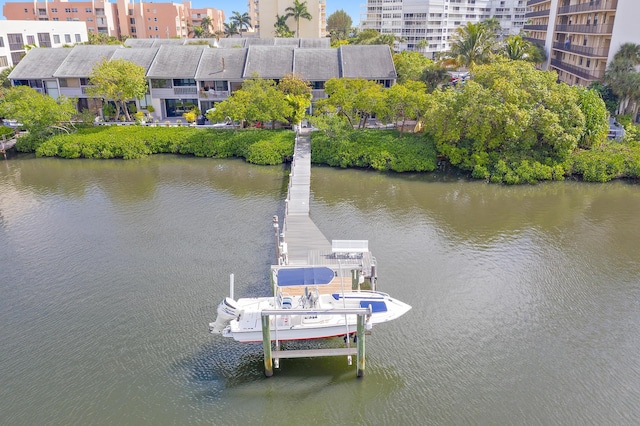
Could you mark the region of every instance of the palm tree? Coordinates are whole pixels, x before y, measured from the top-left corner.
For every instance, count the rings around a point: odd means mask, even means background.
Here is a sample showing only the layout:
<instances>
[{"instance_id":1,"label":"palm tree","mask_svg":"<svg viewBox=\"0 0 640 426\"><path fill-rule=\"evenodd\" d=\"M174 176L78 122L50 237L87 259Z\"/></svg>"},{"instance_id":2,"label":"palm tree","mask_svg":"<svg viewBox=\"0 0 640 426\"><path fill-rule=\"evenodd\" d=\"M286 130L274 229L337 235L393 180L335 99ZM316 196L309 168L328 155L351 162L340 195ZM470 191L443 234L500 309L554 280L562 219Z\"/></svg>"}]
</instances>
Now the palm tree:
<instances>
[{"instance_id":1,"label":"palm tree","mask_svg":"<svg viewBox=\"0 0 640 426\"><path fill-rule=\"evenodd\" d=\"M619 49L614 56L613 60L625 59L629 59L638 66L640 63L640 44L628 43L624 43Z\"/></svg>"},{"instance_id":2,"label":"palm tree","mask_svg":"<svg viewBox=\"0 0 640 426\"><path fill-rule=\"evenodd\" d=\"M221 30L216 30L213 35L216 39L218 41L219 41L221 37L225 35L225 32Z\"/></svg>"},{"instance_id":3,"label":"palm tree","mask_svg":"<svg viewBox=\"0 0 640 426\"><path fill-rule=\"evenodd\" d=\"M235 22L232 22L228 23L224 23L224 33L226 38L230 37L239 33L238 28Z\"/></svg>"},{"instance_id":4,"label":"palm tree","mask_svg":"<svg viewBox=\"0 0 640 426\"><path fill-rule=\"evenodd\" d=\"M188 25L188 35L192 36L195 38L200 38L204 36L204 32L203 28L199 26L195 26L195 27L189 24Z\"/></svg>"},{"instance_id":5,"label":"palm tree","mask_svg":"<svg viewBox=\"0 0 640 426\"><path fill-rule=\"evenodd\" d=\"M211 18L212 17L206 16L204 17L203 17L200 25L204 33L205 38L206 37L210 37L211 33L210 31L213 27L213 22Z\"/></svg>"},{"instance_id":6,"label":"palm tree","mask_svg":"<svg viewBox=\"0 0 640 426\"><path fill-rule=\"evenodd\" d=\"M235 24L239 31L240 36L242 37L243 28L246 27L247 29L252 28L251 23L251 19L247 12L241 13L236 11L232 11L233 15L229 18L230 22Z\"/></svg>"},{"instance_id":7,"label":"palm tree","mask_svg":"<svg viewBox=\"0 0 640 426\"><path fill-rule=\"evenodd\" d=\"M454 60L460 66L468 68L476 64L481 64L486 62L490 59L495 41L495 33L481 23L475 24L470 22L465 26L457 28L453 37L451 48L447 56Z\"/></svg>"},{"instance_id":8,"label":"palm tree","mask_svg":"<svg viewBox=\"0 0 640 426\"><path fill-rule=\"evenodd\" d=\"M300 27L299 23L301 18L312 20L312 15L307 11L307 2L299 2L299 0L294 0L293 6L287 7L285 10L286 14L286 18L293 17L296 22L296 37L300 37L299 27Z\"/></svg>"},{"instance_id":9,"label":"palm tree","mask_svg":"<svg viewBox=\"0 0 640 426\"><path fill-rule=\"evenodd\" d=\"M288 16L276 14L276 20L274 24L275 31L274 32L276 37L281 38L287 38L294 37L290 29L286 23L287 17Z\"/></svg>"},{"instance_id":10,"label":"palm tree","mask_svg":"<svg viewBox=\"0 0 640 426\"><path fill-rule=\"evenodd\" d=\"M522 60L527 58L529 49L530 49L529 42L525 40L519 35L515 35L507 38L504 44L504 54L508 59L513 60Z\"/></svg>"}]
</instances>

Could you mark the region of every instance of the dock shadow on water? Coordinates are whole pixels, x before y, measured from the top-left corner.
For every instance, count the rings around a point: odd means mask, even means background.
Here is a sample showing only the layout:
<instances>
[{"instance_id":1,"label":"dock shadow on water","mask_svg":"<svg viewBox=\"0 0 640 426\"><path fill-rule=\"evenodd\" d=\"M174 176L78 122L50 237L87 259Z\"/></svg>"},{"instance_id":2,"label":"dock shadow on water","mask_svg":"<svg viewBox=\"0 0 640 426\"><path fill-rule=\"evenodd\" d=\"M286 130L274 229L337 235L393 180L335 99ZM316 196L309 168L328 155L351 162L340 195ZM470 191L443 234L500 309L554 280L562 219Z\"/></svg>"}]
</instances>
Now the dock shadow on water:
<instances>
[{"instance_id":1,"label":"dock shadow on water","mask_svg":"<svg viewBox=\"0 0 640 426\"><path fill-rule=\"evenodd\" d=\"M214 402L228 398L228 394L267 398L273 397L276 391L279 398L292 398L298 401L318 394L319 390L326 391L328 387L356 386L363 381L374 383L381 381L387 382L383 377L394 376L394 380L389 381L393 386L385 386L389 393L402 386L402 381L398 374L392 371L382 371L379 366L372 365L363 379L356 378L356 356L352 356L352 364L348 365L347 356L311 358L280 359L280 367L274 369L274 377L267 378L264 374L264 363L262 343L240 343L212 335L212 341L193 356L175 365L178 375L184 375L192 397L200 403ZM321 340L280 342L282 350L344 347L344 338L334 338Z\"/></svg>"}]
</instances>

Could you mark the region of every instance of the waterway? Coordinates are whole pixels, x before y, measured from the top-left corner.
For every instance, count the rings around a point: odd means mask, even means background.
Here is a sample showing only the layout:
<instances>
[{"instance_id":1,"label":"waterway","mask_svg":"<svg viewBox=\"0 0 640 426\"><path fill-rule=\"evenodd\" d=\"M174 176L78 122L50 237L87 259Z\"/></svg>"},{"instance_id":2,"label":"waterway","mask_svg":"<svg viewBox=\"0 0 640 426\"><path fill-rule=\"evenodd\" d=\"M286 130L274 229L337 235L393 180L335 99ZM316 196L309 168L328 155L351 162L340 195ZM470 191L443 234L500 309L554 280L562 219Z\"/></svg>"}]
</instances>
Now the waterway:
<instances>
[{"instance_id":1,"label":"waterway","mask_svg":"<svg viewBox=\"0 0 640 426\"><path fill-rule=\"evenodd\" d=\"M413 309L399 320L376 327L366 343L366 376L359 380L344 358L282 360L272 379L263 377L261 345L242 345L207 333L207 324L215 318L215 306L228 292L229 273L235 273L236 297L269 294L267 273L275 255L270 217L282 213L288 175L287 168L251 166L241 161L162 156L130 161L105 161L42 159L20 154L0 163L0 424L9 425L215 424L318 425L567 424L628 425L640 424L640 185L628 181L599 184L566 182L510 187L467 181L455 175L429 174L386 175L373 172L312 167L311 217L329 239L366 239L378 262L379 288L413 305Z\"/></svg>"}]
</instances>

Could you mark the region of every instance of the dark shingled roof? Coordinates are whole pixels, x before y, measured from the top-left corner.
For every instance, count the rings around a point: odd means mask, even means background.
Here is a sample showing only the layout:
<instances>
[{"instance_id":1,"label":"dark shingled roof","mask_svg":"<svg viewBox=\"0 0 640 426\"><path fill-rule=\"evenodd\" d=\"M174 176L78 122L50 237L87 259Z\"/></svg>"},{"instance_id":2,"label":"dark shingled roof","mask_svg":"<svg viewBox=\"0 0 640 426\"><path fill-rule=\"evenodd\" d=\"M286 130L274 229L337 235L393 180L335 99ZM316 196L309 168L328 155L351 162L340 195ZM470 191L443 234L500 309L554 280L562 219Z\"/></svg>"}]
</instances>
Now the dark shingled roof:
<instances>
[{"instance_id":1,"label":"dark shingled roof","mask_svg":"<svg viewBox=\"0 0 640 426\"><path fill-rule=\"evenodd\" d=\"M136 47L140 48L145 47L153 47L154 45L155 39L145 39L133 38L129 38L125 40L124 45L128 47Z\"/></svg>"},{"instance_id":2,"label":"dark shingled roof","mask_svg":"<svg viewBox=\"0 0 640 426\"><path fill-rule=\"evenodd\" d=\"M299 47L304 48L330 48L330 38L322 38L306 39L302 38L304 39L299 39L300 43L299 42Z\"/></svg>"},{"instance_id":3,"label":"dark shingled roof","mask_svg":"<svg viewBox=\"0 0 640 426\"><path fill-rule=\"evenodd\" d=\"M223 38L218 41L218 47L223 48L234 48L238 46L243 47L245 47L245 41L248 39L242 38L235 38L231 37L233 38Z\"/></svg>"},{"instance_id":4,"label":"dark shingled roof","mask_svg":"<svg viewBox=\"0 0 640 426\"><path fill-rule=\"evenodd\" d=\"M54 74L55 77L64 78L70 77L83 78L89 76L94 66L103 60L109 60L116 50L125 48L119 45L77 45L72 49L70 54L66 58Z\"/></svg>"},{"instance_id":5,"label":"dark shingled roof","mask_svg":"<svg viewBox=\"0 0 640 426\"><path fill-rule=\"evenodd\" d=\"M15 67L8 77L10 79L36 79L53 78L55 72L73 50L66 48L40 48L29 50L26 55Z\"/></svg>"},{"instance_id":6,"label":"dark shingled roof","mask_svg":"<svg viewBox=\"0 0 640 426\"><path fill-rule=\"evenodd\" d=\"M195 76L195 80L242 80L244 66L246 61L247 49L229 48L220 48L216 49L204 49L199 66Z\"/></svg>"},{"instance_id":7,"label":"dark shingled roof","mask_svg":"<svg viewBox=\"0 0 640 426\"><path fill-rule=\"evenodd\" d=\"M344 45L339 48L341 60L342 77L349 78L378 79L395 79L397 76L393 62L389 45ZM371 60L371 58L376 58L376 60Z\"/></svg>"},{"instance_id":8,"label":"dark shingled roof","mask_svg":"<svg viewBox=\"0 0 640 426\"><path fill-rule=\"evenodd\" d=\"M336 78L340 77L340 72L338 56L338 49L329 49L296 49L294 52L294 63L293 72L305 79L311 81L325 81L331 78Z\"/></svg>"},{"instance_id":9,"label":"dark shingled roof","mask_svg":"<svg viewBox=\"0 0 640 426\"><path fill-rule=\"evenodd\" d=\"M110 60L119 59L124 59L128 61L132 62L144 68L145 74L149 69L155 57L159 48L155 48L151 47L146 48L132 47L133 48L128 48L116 50L112 56Z\"/></svg>"},{"instance_id":10,"label":"dark shingled roof","mask_svg":"<svg viewBox=\"0 0 640 426\"><path fill-rule=\"evenodd\" d=\"M203 46L182 46L162 45L159 49L147 73L147 77L152 78L194 78L203 51L210 48Z\"/></svg>"},{"instance_id":11,"label":"dark shingled roof","mask_svg":"<svg viewBox=\"0 0 640 426\"><path fill-rule=\"evenodd\" d=\"M294 48L290 46L252 46L248 48L247 59L243 76L245 78L251 78L255 72L262 78L274 79L283 77L285 74L293 72L293 54Z\"/></svg>"}]
</instances>

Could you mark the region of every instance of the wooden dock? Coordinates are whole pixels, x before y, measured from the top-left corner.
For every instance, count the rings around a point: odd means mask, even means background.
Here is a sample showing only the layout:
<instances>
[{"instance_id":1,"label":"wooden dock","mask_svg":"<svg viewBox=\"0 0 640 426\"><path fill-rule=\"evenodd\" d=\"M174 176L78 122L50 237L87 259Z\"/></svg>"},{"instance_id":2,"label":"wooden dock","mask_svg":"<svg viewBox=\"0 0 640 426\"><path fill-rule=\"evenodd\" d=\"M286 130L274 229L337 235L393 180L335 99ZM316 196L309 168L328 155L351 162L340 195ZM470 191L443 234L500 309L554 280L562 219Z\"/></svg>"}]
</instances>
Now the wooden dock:
<instances>
[{"instance_id":1,"label":"wooden dock","mask_svg":"<svg viewBox=\"0 0 640 426\"><path fill-rule=\"evenodd\" d=\"M336 274L329 284L315 285L288 285L279 289L283 294L291 296L302 296L308 291L317 291L321 294L344 293L358 288L365 278L369 278L369 284L375 289L375 260L368 250L368 241L349 241L339 240L329 241L310 218L311 150L310 135L297 133L294 154L291 170L282 229L280 229L277 216L273 219L277 252L277 265L272 265L272 275L276 278L278 270L285 268L299 268L328 267ZM372 314L361 309L351 313L358 315L357 338L357 348L350 347L347 338L345 348L291 350L281 350L277 338L273 349L270 334L269 315L282 315L280 309L272 312L262 311L262 322L265 376L272 376L274 367L279 368L279 358L294 358L328 356L346 356L350 366L352 356L356 355L357 361L356 377L363 377L365 368L365 337L364 328L365 316ZM317 310L310 310L309 314L318 315ZM335 315L339 310L327 314ZM293 312L288 308L287 313Z\"/></svg>"}]
</instances>

